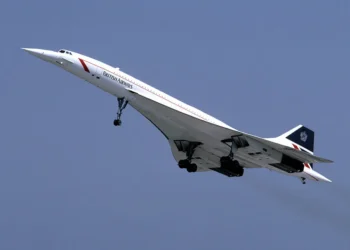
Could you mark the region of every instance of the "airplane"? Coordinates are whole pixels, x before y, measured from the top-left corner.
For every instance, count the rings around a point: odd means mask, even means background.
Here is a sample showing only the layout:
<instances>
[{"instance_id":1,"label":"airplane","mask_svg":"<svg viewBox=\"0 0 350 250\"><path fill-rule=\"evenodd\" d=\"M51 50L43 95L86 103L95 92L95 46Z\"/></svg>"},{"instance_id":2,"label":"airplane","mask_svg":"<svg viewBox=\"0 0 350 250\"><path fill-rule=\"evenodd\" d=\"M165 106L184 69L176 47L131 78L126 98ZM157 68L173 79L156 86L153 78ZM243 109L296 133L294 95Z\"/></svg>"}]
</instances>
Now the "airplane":
<instances>
[{"instance_id":1,"label":"airplane","mask_svg":"<svg viewBox=\"0 0 350 250\"><path fill-rule=\"evenodd\" d=\"M313 165L317 163L332 163L333 161L313 155L315 132L301 124L283 134L273 138L263 138L240 131L209 115L129 75L116 68L84 55L65 49L61 49L57 51L29 48L21 48L32 55L57 66L90 83L117 98L118 109L117 116L113 124L120 127L122 114L127 105L131 106L152 123L164 136L170 145L171 152L180 169L186 169L189 173L198 172L213 171L229 177L242 177L245 169L258 168L263 168L299 178L304 185L307 179L315 181L332 182L328 178L315 171Z\"/></svg>"}]
</instances>

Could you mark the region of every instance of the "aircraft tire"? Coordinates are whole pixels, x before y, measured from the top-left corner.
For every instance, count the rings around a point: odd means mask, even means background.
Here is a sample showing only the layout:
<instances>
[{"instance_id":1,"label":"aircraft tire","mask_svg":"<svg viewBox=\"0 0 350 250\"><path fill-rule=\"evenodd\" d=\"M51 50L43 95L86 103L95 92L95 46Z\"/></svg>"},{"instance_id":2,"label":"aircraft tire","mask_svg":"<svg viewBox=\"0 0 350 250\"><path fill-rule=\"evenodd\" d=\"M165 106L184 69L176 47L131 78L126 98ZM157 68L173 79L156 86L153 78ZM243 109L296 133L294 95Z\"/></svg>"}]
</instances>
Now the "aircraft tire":
<instances>
[{"instance_id":1,"label":"aircraft tire","mask_svg":"<svg viewBox=\"0 0 350 250\"><path fill-rule=\"evenodd\" d=\"M244 172L244 169L240 167L241 168L237 169L237 177L239 177L243 176Z\"/></svg>"},{"instance_id":2,"label":"aircraft tire","mask_svg":"<svg viewBox=\"0 0 350 250\"><path fill-rule=\"evenodd\" d=\"M121 121L120 119L115 119L113 123L115 127L116 126L120 126L122 122Z\"/></svg>"},{"instance_id":3,"label":"aircraft tire","mask_svg":"<svg viewBox=\"0 0 350 250\"><path fill-rule=\"evenodd\" d=\"M236 160L235 159L232 163L232 167L235 168L241 168L241 167L238 161Z\"/></svg>"},{"instance_id":4,"label":"aircraft tire","mask_svg":"<svg viewBox=\"0 0 350 250\"><path fill-rule=\"evenodd\" d=\"M187 167L187 171L190 172L196 172L197 170L197 165L193 163L191 164Z\"/></svg>"},{"instance_id":5,"label":"aircraft tire","mask_svg":"<svg viewBox=\"0 0 350 250\"><path fill-rule=\"evenodd\" d=\"M179 168L183 169L184 168L188 168L190 166L190 162L186 159L184 160L180 160L178 163Z\"/></svg>"}]
</instances>

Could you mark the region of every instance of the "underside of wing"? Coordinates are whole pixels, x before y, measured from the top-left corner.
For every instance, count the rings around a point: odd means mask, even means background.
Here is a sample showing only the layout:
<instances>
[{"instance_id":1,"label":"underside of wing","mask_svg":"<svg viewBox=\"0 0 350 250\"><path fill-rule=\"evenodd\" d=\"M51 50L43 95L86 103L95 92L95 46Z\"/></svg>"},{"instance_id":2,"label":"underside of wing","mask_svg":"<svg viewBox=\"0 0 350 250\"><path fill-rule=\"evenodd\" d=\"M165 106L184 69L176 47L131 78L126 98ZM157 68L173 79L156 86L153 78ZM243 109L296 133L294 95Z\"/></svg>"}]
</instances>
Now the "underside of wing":
<instances>
[{"instance_id":1,"label":"underside of wing","mask_svg":"<svg viewBox=\"0 0 350 250\"><path fill-rule=\"evenodd\" d=\"M236 135L241 135L240 131L216 125L212 123L197 118L169 107L160 103L138 94L134 93L135 101L131 105L151 122L169 139L196 140L200 137L203 141L222 144L221 141Z\"/></svg>"},{"instance_id":2,"label":"underside of wing","mask_svg":"<svg viewBox=\"0 0 350 250\"><path fill-rule=\"evenodd\" d=\"M159 130L164 136L168 140L176 139L180 138L186 140L194 140L194 138L190 133L189 134L187 129L174 123L172 120L166 118L155 114L137 105L132 106L141 114Z\"/></svg>"}]
</instances>

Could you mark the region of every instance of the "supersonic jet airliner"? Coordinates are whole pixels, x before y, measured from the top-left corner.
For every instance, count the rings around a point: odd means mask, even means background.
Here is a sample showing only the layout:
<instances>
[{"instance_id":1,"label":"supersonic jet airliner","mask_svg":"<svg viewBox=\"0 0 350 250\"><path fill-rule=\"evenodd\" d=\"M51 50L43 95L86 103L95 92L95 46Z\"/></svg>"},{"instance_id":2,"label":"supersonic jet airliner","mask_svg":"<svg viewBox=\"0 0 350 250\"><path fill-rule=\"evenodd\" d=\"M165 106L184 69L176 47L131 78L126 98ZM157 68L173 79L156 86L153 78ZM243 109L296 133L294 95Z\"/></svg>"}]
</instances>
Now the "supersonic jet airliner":
<instances>
[{"instance_id":1,"label":"supersonic jet airliner","mask_svg":"<svg viewBox=\"0 0 350 250\"><path fill-rule=\"evenodd\" d=\"M116 97L118 102L118 110L114 125L120 127L122 112L129 104L151 122L164 136L168 140L172 153L180 168L191 172L214 171L229 177L238 177L243 176L245 168L265 168L299 178L304 185L306 179L329 182L331 181L314 170L313 163L331 163L332 161L314 155L314 132L302 125L297 126L289 131L275 138L262 138L239 131L211 116L174 98L123 72L118 68L113 67L94 59L69 50L62 49L57 52L48 50L24 48L28 53L53 64L83 79Z\"/></svg>"}]
</instances>

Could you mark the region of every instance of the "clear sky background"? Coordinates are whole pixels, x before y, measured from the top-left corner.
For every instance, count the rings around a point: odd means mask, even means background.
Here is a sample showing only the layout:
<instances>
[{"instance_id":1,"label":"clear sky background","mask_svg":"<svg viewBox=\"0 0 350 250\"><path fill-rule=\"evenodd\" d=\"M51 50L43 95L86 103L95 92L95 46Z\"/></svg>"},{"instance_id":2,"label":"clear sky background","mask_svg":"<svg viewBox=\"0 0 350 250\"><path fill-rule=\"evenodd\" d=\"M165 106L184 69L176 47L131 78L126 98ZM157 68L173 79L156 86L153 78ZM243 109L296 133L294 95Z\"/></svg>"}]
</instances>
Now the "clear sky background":
<instances>
[{"instance_id":1,"label":"clear sky background","mask_svg":"<svg viewBox=\"0 0 350 250\"><path fill-rule=\"evenodd\" d=\"M168 1L160 0L138 1L15 1L4 0L0 8L1 46L0 105L0 249L66 249L346 249L350 249L350 221L349 110L350 52L349 1L271 1L192 1ZM129 106L124 114L122 127L113 127L117 104L115 98L60 69L29 55L21 47L58 50L63 48L82 53L112 65L175 97L212 115L237 129L263 137L275 137L301 123L315 131L315 154L334 160L334 164L315 165L315 169L331 179L333 183L308 182L305 186L297 179L265 170L247 170L243 178L229 178L214 172L191 174L179 169L172 156L168 143L154 126Z\"/></svg>"}]
</instances>

